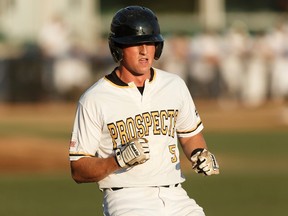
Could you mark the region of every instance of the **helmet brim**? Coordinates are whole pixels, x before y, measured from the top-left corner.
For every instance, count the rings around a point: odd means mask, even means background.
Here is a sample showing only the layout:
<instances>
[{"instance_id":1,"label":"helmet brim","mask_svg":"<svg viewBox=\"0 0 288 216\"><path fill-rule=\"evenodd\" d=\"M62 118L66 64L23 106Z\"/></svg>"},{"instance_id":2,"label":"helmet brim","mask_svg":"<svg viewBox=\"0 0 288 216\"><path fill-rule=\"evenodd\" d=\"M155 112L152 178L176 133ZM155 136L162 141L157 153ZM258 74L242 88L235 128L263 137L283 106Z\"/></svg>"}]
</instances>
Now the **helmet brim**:
<instances>
[{"instance_id":1,"label":"helmet brim","mask_svg":"<svg viewBox=\"0 0 288 216\"><path fill-rule=\"evenodd\" d=\"M143 35L129 36L114 38L113 37L111 38L115 43L123 45L133 45L145 43L153 43L164 42L164 40L161 34L157 34L159 35Z\"/></svg>"}]
</instances>

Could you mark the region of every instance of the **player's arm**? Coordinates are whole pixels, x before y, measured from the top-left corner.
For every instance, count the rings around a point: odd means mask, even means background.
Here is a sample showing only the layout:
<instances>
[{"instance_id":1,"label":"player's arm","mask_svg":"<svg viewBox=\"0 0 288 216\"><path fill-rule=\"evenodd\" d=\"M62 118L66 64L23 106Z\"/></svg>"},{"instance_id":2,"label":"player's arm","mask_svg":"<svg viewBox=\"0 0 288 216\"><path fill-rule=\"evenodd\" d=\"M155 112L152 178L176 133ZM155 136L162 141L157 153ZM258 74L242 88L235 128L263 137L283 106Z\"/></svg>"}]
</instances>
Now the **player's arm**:
<instances>
[{"instance_id":1,"label":"player's arm","mask_svg":"<svg viewBox=\"0 0 288 216\"><path fill-rule=\"evenodd\" d=\"M74 182L80 183L97 182L101 180L110 174L121 168L116 161L114 156L112 157L107 158L89 157L85 157L75 161L71 161L70 163L72 178L76 181Z\"/></svg>"},{"instance_id":2,"label":"player's arm","mask_svg":"<svg viewBox=\"0 0 288 216\"><path fill-rule=\"evenodd\" d=\"M193 136L189 137L180 137L179 140L182 147L183 151L188 159L190 160L191 154L195 149L204 148L202 149L207 149L206 141L205 140L201 132Z\"/></svg>"},{"instance_id":3,"label":"player's arm","mask_svg":"<svg viewBox=\"0 0 288 216\"><path fill-rule=\"evenodd\" d=\"M192 164L192 168L196 171L194 172L200 173L206 175L219 174L219 168L218 164L214 155L207 150L207 146L204 138L201 132L191 137L179 138L179 141L186 156L191 162Z\"/></svg>"},{"instance_id":4,"label":"player's arm","mask_svg":"<svg viewBox=\"0 0 288 216\"><path fill-rule=\"evenodd\" d=\"M120 147L115 150L115 155L111 157L106 158L90 157L85 157L80 159L76 161L71 161L71 166L72 178L78 183L97 182L101 180L110 174L121 168L125 169L134 166L144 163L150 158L150 152L148 142L148 140L144 138L136 138L131 140L123 146Z\"/></svg>"}]
</instances>

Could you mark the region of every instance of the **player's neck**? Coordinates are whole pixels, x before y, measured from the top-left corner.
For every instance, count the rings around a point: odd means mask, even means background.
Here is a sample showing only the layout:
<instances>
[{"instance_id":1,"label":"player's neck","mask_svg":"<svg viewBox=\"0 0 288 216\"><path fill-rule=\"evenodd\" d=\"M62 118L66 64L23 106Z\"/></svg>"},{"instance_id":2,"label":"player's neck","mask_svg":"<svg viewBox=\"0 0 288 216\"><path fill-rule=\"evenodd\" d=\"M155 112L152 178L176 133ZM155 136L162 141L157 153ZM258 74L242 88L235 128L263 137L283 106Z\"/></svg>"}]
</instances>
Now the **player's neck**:
<instances>
[{"instance_id":1,"label":"player's neck","mask_svg":"<svg viewBox=\"0 0 288 216\"><path fill-rule=\"evenodd\" d=\"M122 67L119 67L116 71L117 76L124 82L127 83L134 82L137 87L143 87L145 83L145 81L151 77L151 73L150 69L148 72L142 74L138 73L135 73L126 69Z\"/></svg>"}]
</instances>

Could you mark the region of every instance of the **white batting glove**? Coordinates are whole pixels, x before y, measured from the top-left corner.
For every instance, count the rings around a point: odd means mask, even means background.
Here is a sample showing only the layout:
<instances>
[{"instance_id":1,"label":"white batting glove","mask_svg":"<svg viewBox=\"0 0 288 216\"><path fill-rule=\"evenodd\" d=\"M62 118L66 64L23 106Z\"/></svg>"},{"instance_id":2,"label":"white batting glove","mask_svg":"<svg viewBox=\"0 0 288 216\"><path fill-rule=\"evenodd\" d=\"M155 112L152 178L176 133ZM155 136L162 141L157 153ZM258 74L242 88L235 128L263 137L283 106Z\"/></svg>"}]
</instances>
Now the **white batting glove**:
<instances>
[{"instance_id":1,"label":"white batting glove","mask_svg":"<svg viewBox=\"0 0 288 216\"><path fill-rule=\"evenodd\" d=\"M115 150L116 155L115 156L116 160L118 163L120 167L125 168L132 166L133 166L144 163L150 158L150 152L148 142L148 140L144 138L137 138L129 141L123 148L119 148Z\"/></svg>"},{"instance_id":2,"label":"white batting glove","mask_svg":"<svg viewBox=\"0 0 288 216\"><path fill-rule=\"evenodd\" d=\"M215 156L206 149L201 148L197 148L199 149L196 149L192 152L191 157L192 167L196 173L200 173L206 175L220 174L219 173L219 166L216 160Z\"/></svg>"}]
</instances>

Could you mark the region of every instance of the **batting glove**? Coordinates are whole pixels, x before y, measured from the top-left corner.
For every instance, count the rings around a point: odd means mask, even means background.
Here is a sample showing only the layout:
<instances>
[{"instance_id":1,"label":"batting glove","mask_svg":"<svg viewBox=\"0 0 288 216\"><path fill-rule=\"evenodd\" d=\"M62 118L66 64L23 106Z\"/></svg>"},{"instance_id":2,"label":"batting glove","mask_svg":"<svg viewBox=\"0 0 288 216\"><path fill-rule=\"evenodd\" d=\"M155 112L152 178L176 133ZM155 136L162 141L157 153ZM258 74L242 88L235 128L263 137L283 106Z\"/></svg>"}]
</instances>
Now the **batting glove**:
<instances>
[{"instance_id":1,"label":"batting glove","mask_svg":"<svg viewBox=\"0 0 288 216\"><path fill-rule=\"evenodd\" d=\"M206 175L219 174L219 166L214 155L207 150L202 148L197 148L192 152L191 157L192 167L196 173L198 173Z\"/></svg>"},{"instance_id":2,"label":"batting glove","mask_svg":"<svg viewBox=\"0 0 288 216\"><path fill-rule=\"evenodd\" d=\"M115 151L116 155L115 156L117 162L120 167L125 168L133 166L144 163L150 158L150 152L148 142L148 140L144 138L138 138L130 140L128 143L127 142L123 148L117 148Z\"/></svg>"}]
</instances>

